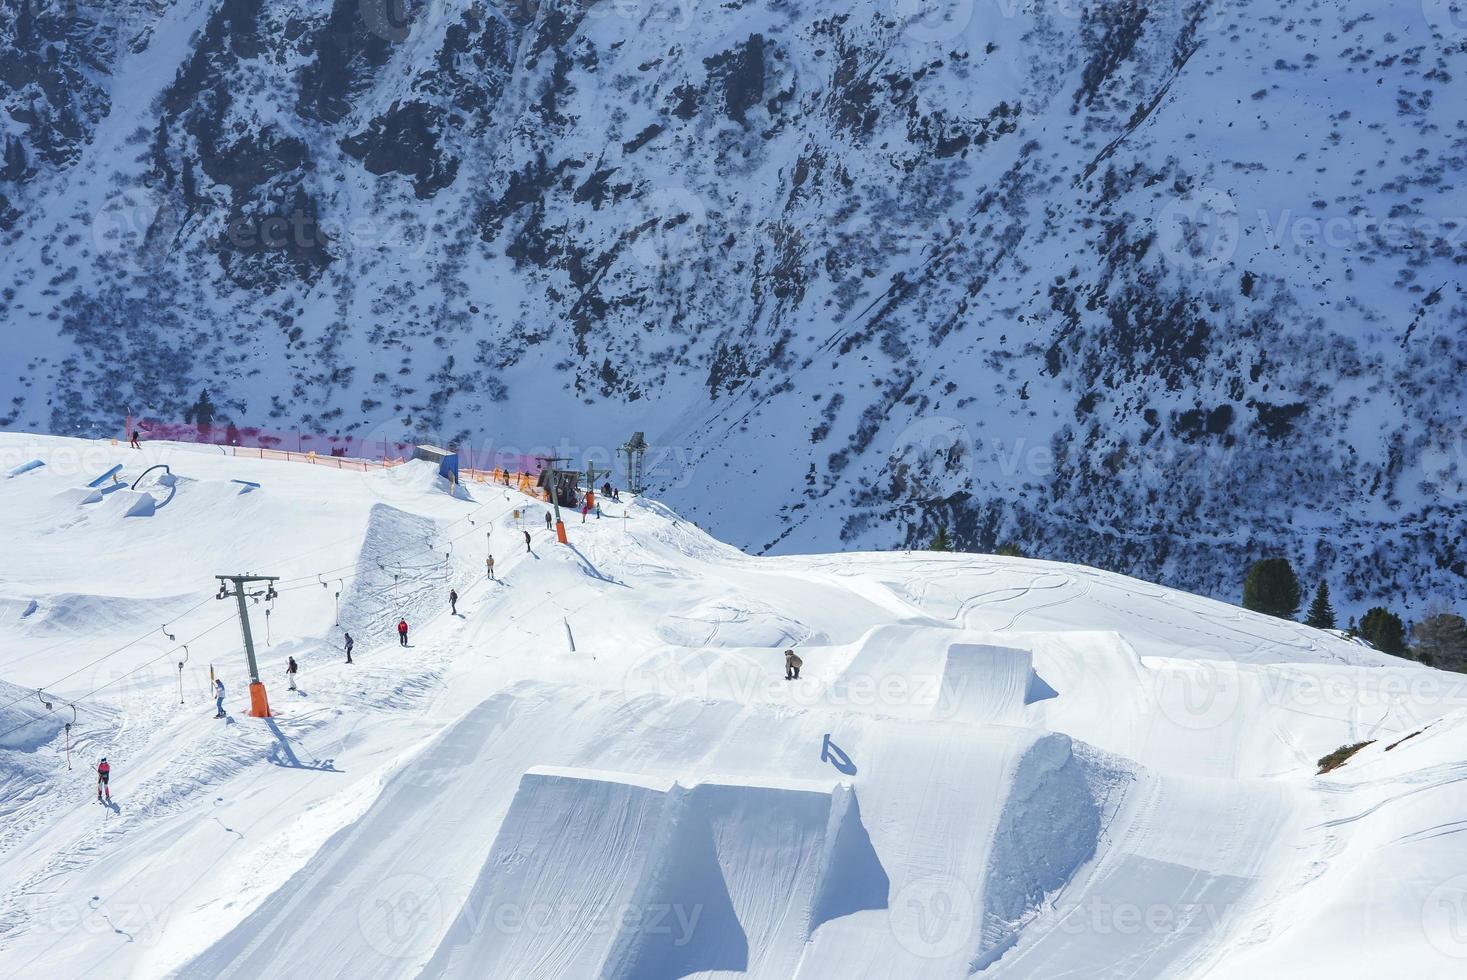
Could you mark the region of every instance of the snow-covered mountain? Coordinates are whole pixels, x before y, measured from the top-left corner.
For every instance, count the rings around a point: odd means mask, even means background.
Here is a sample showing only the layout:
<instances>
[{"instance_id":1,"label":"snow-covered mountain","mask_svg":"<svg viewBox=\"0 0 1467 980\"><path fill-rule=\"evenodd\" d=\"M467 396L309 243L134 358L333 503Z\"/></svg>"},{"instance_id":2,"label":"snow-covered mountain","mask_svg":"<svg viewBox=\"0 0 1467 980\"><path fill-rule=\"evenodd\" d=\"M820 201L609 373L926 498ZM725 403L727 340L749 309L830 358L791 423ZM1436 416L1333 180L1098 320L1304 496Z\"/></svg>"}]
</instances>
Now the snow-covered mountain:
<instances>
[{"instance_id":1,"label":"snow-covered mountain","mask_svg":"<svg viewBox=\"0 0 1467 980\"><path fill-rule=\"evenodd\" d=\"M922 552L748 557L645 497L610 503L560 545L542 523L545 504L506 488L475 483L450 496L429 463L347 470L156 443L143 448L0 433L0 460L40 463L0 482L0 530L13 556L0 567L0 975L15 977L285 977L438 978L879 977L963 980L1103 975L1153 979L1459 975L1467 867L1461 842L1467 679L1383 654L1334 634L1103 571L1058 562ZM216 599L215 574L249 571L279 576L274 594L246 604L273 717L251 717L236 604ZM112 805L97 805L93 765L106 756ZM1340 769L1320 775L1318 760L1345 745L1356 749ZM226 718L214 718L211 678L224 682ZM784 649L802 656L800 678L786 681ZM286 689L286 658L299 662L298 691ZM399 616L412 624L406 648L393 635ZM343 662L344 631L356 637L353 664ZM495 553L497 582L485 577L485 548Z\"/></svg>"},{"instance_id":2,"label":"snow-covered mountain","mask_svg":"<svg viewBox=\"0 0 1467 980\"><path fill-rule=\"evenodd\" d=\"M0 0L0 321L9 355L0 371L0 425L65 433L116 433L126 413L180 420L206 387L221 419L274 427L562 448L603 461L635 429L655 444L654 488L689 516L755 553L922 544L943 524L969 549L1015 541L1028 553L1107 567L1230 598L1249 560L1284 552L1350 608L1461 591L1466 483L1464 121L1467 19L1460 0L1202 0L1176 3L961 0L474 2L467 0Z\"/></svg>"}]
</instances>

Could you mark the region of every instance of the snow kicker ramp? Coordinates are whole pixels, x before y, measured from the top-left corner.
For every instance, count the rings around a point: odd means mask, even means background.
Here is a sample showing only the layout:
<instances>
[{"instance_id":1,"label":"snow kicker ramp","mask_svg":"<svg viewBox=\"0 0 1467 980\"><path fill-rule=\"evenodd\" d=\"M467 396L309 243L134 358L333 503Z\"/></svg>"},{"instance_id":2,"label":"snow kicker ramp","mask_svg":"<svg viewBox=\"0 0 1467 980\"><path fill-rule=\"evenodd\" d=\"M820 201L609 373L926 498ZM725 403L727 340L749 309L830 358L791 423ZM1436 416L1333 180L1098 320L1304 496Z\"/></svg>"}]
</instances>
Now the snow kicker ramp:
<instances>
[{"instance_id":1,"label":"snow kicker ramp","mask_svg":"<svg viewBox=\"0 0 1467 980\"><path fill-rule=\"evenodd\" d=\"M849 664L831 684L829 701L835 706L859 706L872 701L880 712L976 724L1024 724L1026 706L1056 696L1056 692L1035 673L1031 650L979 642L962 641L953 631L882 628L871 631L863 640ZM889 697L891 691L902 691L902 697Z\"/></svg>"},{"instance_id":2,"label":"snow kicker ramp","mask_svg":"<svg viewBox=\"0 0 1467 980\"><path fill-rule=\"evenodd\" d=\"M825 921L862 910L886 908L889 882L862 824L854 791L842 785L705 782L691 787L583 770L540 769L526 773L474 888L422 977L588 978L654 980L717 972L793 976L810 935Z\"/></svg>"}]
</instances>

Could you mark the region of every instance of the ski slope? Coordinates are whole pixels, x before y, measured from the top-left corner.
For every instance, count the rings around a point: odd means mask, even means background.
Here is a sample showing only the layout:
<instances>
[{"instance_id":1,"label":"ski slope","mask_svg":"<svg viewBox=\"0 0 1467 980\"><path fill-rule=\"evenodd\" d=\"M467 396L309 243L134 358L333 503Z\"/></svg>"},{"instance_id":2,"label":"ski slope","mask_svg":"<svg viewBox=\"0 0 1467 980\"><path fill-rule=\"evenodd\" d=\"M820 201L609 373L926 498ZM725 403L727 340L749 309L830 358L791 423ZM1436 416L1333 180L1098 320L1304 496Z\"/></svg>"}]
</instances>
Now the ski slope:
<instances>
[{"instance_id":1,"label":"ski slope","mask_svg":"<svg viewBox=\"0 0 1467 980\"><path fill-rule=\"evenodd\" d=\"M1467 954L1456 916L1467 896L1467 849L1456 836L1466 802L1467 687L1458 679L1329 634L1090 568L991 556L906 553L748 558L648 499L603 504L603 518L566 515L571 546L556 545L539 500L475 483L451 497L426 463L360 473L155 443L137 451L96 442L0 434L0 469L45 462L0 482L0 526L14 557L0 568L0 966L7 976L235 977L1052 977L1459 976ZM249 604L274 718L251 719L235 604L214 599L219 573L278 574L278 598ZM91 767L104 754L113 767L113 806L95 804ZM1341 745L1371 741L1339 771L1317 776L1316 760ZM86 484L119 463L127 487L96 494ZM227 685L227 719L213 719L210 668ZM800 680L784 680L783 650L794 645L805 661ZM158 462L176 479L130 484ZM285 690L288 656L300 662L299 693ZM342 630L355 636L354 664L344 663ZM409 646L397 644L397 618L410 621Z\"/></svg>"}]
</instances>

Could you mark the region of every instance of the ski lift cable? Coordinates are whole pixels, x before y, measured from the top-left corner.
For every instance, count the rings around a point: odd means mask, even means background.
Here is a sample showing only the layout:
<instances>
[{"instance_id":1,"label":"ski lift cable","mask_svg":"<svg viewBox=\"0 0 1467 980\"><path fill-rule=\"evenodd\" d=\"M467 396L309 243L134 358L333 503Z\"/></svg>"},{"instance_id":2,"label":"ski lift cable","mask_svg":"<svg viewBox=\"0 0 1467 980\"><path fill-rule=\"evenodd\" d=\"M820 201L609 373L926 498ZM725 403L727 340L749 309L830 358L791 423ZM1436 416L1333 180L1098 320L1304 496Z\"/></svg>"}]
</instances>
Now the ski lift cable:
<instances>
[{"instance_id":1,"label":"ski lift cable","mask_svg":"<svg viewBox=\"0 0 1467 980\"><path fill-rule=\"evenodd\" d=\"M75 716L77 702L83 702L141 670L154 664L165 657L173 655L181 647L173 647L159 655L140 664L131 670L117 676L111 680L74 699L70 703ZM233 613L189 639L195 641L229 623L237 621L237 616ZM0 733L1 739L33 723L37 719L28 719Z\"/></svg>"},{"instance_id":2,"label":"ski lift cable","mask_svg":"<svg viewBox=\"0 0 1467 980\"><path fill-rule=\"evenodd\" d=\"M126 643L67 674L48 685L53 687L91 668L149 638L155 630L151 629L144 634ZM209 598L188 609L175 619L185 616L202 607L215 597L211 592ZM12 707L30 696L25 695L0 706L0 710ZM56 644L55 646L39 652L47 652L52 649L56 649L67 644Z\"/></svg>"}]
</instances>

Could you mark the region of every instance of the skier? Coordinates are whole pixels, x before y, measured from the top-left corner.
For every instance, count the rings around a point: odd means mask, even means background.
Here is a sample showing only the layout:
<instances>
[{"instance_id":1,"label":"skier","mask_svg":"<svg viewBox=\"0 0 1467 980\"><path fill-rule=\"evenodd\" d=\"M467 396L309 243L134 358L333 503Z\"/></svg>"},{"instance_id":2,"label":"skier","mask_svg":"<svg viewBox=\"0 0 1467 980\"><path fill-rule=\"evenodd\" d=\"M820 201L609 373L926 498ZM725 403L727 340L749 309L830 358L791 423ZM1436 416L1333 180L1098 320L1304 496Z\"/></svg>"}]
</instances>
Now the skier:
<instances>
[{"instance_id":1,"label":"skier","mask_svg":"<svg viewBox=\"0 0 1467 980\"><path fill-rule=\"evenodd\" d=\"M106 795L106 800L110 805L110 766L106 757L102 757L97 767L98 782L97 787L97 799L99 803L103 801L104 791Z\"/></svg>"},{"instance_id":2,"label":"skier","mask_svg":"<svg viewBox=\"0 0 1467 980\"><path fill-rule=\"evenodd\" d=\"M349 632L344 633L344 639L346 659L346 663L353 664L352 653L354 642Z\"/></svg>"},{"instance_id":3,"label":"skier","mask_svg":"<svg viewBox=\"0 0 1467 980\"><path fill-rule=\"evenodd\" d=\"M296 683L296 675L298 671L298 666L293 656L289 656L286 670L288 681L289 689L293 691L297 690Z\"/></svg>"},{"instance_id":4,"label":"skier","mask_svg":"<svg viewBox=\"0 0 1467 980\"><path fill-rule=\"evenodd\" d=\"M400 619L397 628L400 640L400 645L404 647L408 646L408 625L404 619Z\"/></svg>"},{"instance_id":5,"label":"skier","mask_svg":"<svg viewBox=\"0 0 1467 980\"><path fill-rule=\"evenodd\" d=\"M532 553L531 542L531 534L527 531L523 531L527 552L528 553Z\"/></svg>"},{"instance_id":6,"label":"skier","mask_svg":"<svg viewBox=\"0 0 1467 980\"><path fill-rule=\"evenodd\" d=\"M795 654L793 649L785 650L786 680L792 680L799 679L799 673L803 662L801 658Z\"/></svg>"},{"instance_id":7,"label":"skier","mask_svg":"<svg viewBox=\"0 0 1467 980\"><path fill-rule=\"evenodd\" d=\"M450 589L449 599L452 615L457 615L456 606L458 599L458 595L455 589Z\"/></svg>"},{"instance_id":8,"label":"skier","mask_svg":"<svg viewBox=\"0 0 1467 980\"><path fill-rule=\"evenodd\" d=\"M553 528L553 521L551 512L547 511L545 515L545 521L546 529L549 530Z\"/></svg>"},{"instance_id":9,"label":"skier","mask_svg":"<svg viewBox=\"0 0 1467 980\"><path fill-rule=\"evenodd\" d=\"M486 560L486 567L487 577L489 581L495 581L494 570L494 559L492 555L489 555Z\"/></svg>"},{"instance_id":10,"label":"skier","mask_svg":"<svg viewBox=\"0 0 1467 980\"><path fill-rule=\"evenodd\" d=\"M586 502L581 507L582 521L583 525L585 523L590 510L589 497Z\"/></svg>"},{"instance_id":11,"label":"skier","mask_svg":"<svg viewBox=\"0 0 1467 980\"><path fill-rule=\"evenodd\" d=\"M225 688L221 679L216 678L214 691L216 703L216 718L222 718L226 717L224 708Z\"/></svg>"},{"instance_id":12,"label":"skier","mask_svg":"<svg viewBox=\"0 0 1467 980\"><path fill-rule=\"evenodd\" d=\"M139 435L138 431L134 429L131 433L130 438L130 447L136 449L140 449L139 439Z\"/></svg>"}]
</instances>

